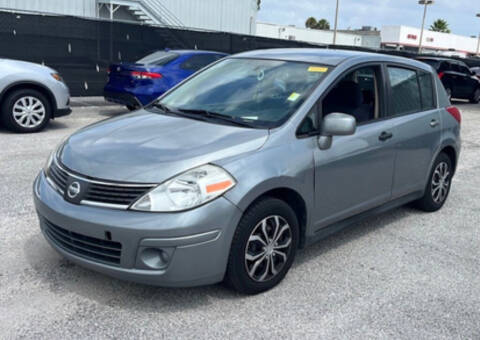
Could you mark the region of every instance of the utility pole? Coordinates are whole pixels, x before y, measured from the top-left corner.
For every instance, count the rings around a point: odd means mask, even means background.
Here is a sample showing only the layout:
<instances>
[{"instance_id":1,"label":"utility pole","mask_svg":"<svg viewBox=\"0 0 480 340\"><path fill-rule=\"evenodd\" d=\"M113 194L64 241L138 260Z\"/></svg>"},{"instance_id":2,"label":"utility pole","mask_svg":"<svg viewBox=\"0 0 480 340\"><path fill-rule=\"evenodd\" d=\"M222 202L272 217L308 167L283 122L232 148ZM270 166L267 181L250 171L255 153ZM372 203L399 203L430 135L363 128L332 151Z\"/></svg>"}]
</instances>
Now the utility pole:
<instances>
[{"instance_id":1,"label":"utility pole","mask_svg":"<svg viewBox=\"0 0 480 340\"><path fill-rule=\"evenodd\" d=\"M333 45L336 45L337 35L338 20L339 4L339 0L336 0L336 8L335 17L334 28Z\"/></svg>"},{"instance_id":2,"label":"utility pole","mask_svg":"<svg viewBox=\"0 0 480 340\"><path fill-rule=\"evenodd\" d=\"M421 32L419 45L418 52L420 55L422 52L422 47L424 31L425 22L427 10L427 6L433 4L434 2L434 0L421 0L417 2L419 3L419 4L424 6L423 20L422 21Z\"/></svg>"}]
</instances>

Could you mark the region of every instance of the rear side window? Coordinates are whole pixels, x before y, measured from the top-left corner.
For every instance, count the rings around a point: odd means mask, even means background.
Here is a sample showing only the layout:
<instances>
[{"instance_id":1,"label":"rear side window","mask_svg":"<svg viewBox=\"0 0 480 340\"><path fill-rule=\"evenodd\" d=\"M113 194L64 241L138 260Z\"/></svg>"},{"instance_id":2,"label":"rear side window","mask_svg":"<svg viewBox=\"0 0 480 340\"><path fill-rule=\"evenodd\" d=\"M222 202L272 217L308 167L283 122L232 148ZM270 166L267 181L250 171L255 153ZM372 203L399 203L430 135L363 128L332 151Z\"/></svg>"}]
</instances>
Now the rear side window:
<instances>
[{"instance_id":1,"label":"rear side window","mask_svg":"<svg viewBox=\"0 0 480 340\"><path fill-rule=\"evenodd\" d=\"M191 57L184 62L182 63L180 67L185 70L193 71L195 72L205 67L213 62L222 58L223 57L222 55L210 54L204 54L202 55L195 55Z\"/></svg>"},{"instance_id":2,"label":"rear side window","mask_svg":"<svg viewBox=\"0 0 480 340\"><path fill-rule=\"evenodd\" d=\"M429 110L434 108L435 107L434 98L433 86L432 75L429 73L420 71L418 77L421 90L421 94L422 108L424 110Z\"/></svg>"},{"instance_id":3,"label":"rear side window","mask_svg":"<svg viewBox=\"0 0 480 340\"><path fill-rule=\"evenodd\" d=\"M422 107L420 96L420 89L416 71L397 67L388 67L388 72L391 88L390 111L390 115L396 115L421 111Z\"/></svg>"}]
</instances>

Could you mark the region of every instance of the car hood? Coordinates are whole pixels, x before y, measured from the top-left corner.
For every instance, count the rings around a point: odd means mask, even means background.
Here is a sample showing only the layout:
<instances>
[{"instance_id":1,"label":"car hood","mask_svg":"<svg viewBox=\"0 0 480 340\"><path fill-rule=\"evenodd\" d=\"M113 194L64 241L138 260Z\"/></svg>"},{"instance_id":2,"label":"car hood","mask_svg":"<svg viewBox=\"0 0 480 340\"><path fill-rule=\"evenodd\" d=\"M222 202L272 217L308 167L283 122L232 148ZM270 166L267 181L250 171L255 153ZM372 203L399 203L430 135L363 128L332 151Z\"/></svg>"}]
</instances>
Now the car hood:
<instances>
[{"instance_id":1,"label":"car hood","mask_svg":"<svg viewBox=\"0 0 480 340\"><path fill-rule=\"evenodd\" d=\"M61 163L75 172L90 177L107 180L146 183L160 183L188 169L198 166L259 149L266 141L269 135L268 130L252 129L240 127L215 124L186 118L169 116L142 110L137 112L91 125L73 134L65 143L60 154Z\"/></svg>"},{"instance_id":2,"label":"car hood","mask_svg":"<svg viewBox=\"0 0 480 340\"><path fill-rule=\"evenodd\" d=\"M50 67L39 64L24 61L8 59L0 59L0 64L2 67L6 67L10 69L17 69L22 72L25 72L25 70L33 71L37 71L45 73L48 73L57 72L51 68Z\"/></svg>"}]
</instances>

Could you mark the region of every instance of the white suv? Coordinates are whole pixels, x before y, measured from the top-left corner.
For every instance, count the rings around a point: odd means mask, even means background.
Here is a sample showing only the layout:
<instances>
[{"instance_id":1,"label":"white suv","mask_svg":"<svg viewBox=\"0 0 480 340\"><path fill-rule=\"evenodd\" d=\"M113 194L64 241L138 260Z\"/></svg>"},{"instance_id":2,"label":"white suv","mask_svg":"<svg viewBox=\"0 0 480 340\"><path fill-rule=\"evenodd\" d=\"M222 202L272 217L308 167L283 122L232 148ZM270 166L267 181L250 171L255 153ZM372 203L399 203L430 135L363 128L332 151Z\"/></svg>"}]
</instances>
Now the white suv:
<instances>
[{"instance_id":1,"label":"white suv","mask_svg":"<svg viewBox=\"0 0 480 340\"><path fill-rule=\"evenodd\" d=\"M60 75L54 70L48 67L28 62L5 59L0 59L0 124L2 124L11 131L24 133L29 132L36 132L41 130L48 124L49 120L55 118L69 114L71 110L69 106L70 98L69 90Z\"/></svg>"}]
</instances>

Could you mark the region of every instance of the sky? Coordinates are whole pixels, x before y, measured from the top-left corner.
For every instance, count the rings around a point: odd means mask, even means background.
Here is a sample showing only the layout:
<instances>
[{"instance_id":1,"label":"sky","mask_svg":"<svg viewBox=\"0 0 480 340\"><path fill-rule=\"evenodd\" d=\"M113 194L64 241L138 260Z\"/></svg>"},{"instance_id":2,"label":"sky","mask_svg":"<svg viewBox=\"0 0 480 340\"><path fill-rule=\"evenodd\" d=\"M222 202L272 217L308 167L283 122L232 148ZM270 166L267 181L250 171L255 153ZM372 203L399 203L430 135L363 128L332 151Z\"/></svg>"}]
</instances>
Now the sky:
<instances>
[{"instance_id":1,"label":"sky","mask_svg":"<svg viewBox=\"0 0 480 340\"><path fill-rule=\"evenodd\" d=\"M365 26L373 26L379 29L384 25L406 25L420 28L423 14L423 7L418 4L418 0L340 0L338 29L358 28ZM318 19L325 18L329 21L333 30L336 0L262 0L261 9L258 14L257 20L263 22L292 25L303 27L307 18L312 16ZM429 27L432 22L439 18L447 20L452 33L469 36L480 34L480 18L476 17L476 13L480 13L480 0L436 0L434 4L429 6L425 26Z\"/></svg>"}]
</instances>

